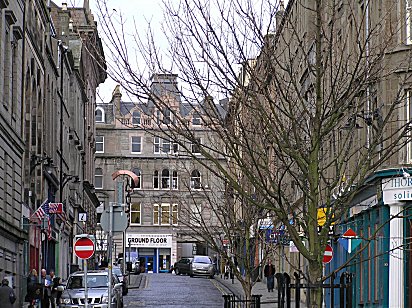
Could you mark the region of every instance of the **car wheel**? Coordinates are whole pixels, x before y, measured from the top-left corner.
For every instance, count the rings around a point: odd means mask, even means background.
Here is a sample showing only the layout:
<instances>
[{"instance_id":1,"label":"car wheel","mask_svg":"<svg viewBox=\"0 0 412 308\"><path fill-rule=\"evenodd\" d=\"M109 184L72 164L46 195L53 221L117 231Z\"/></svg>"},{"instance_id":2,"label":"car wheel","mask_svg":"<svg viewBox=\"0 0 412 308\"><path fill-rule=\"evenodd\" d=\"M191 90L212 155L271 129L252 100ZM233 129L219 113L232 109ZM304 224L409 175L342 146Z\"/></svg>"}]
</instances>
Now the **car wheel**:
<instances>
[{"instance_id":1,"label":"car wheel","mask_svg":"<svg viewBox=\"0 0 412 308\"><path fill-rule=\"evenodd\" d=\"M175 268L175 273L176 275L180 275L180 272L178 268Z\"/></svg>"},{"instance_id":2,"label":"car wheel","mask_svg":"<svg viewBox=\"0 0 412 308\"><path fill-rule=\"evenodd\" d=\"M214 275L210 275L209 277L210 279L214 279Z\"/></svg>"},{"instance_id":3,"label":"car wheel","mask_svg":"<svg viewBox=\"0 0 412 308\"><path fill-rule=\"evenodd\" d=\"M195 276L192 274L190 274L190 277L193 278Z\"/></svg>"}]
</instances>

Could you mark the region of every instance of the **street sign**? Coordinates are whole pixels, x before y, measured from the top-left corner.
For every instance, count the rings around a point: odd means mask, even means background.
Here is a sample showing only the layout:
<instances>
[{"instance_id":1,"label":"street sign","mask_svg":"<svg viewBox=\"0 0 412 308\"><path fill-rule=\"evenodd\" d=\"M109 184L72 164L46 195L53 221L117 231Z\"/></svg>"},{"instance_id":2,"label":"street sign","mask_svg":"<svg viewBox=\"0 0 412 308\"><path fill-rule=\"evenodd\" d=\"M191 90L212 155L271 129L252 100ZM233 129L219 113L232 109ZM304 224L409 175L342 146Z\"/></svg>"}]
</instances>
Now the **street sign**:
<instances>
[{"instance_id":1,"label":"street sign","mask_svg":"<svg viewBox=\"0 0 412 308\"><path fill-rule=\"evenodd\" d=\"M121 207L113 207L113 215L112 228L112 232L124 232L128 226L128 219L127 215L123 210ZM100 220L101 226L104 231L108 233L109 231L109 220L110 216L109 214L109 210L105 210L102 214Z\"/></svg>"},{"instance_id":2,"label":"street sign","mask_svg":"<svg viewBox=\"0 0 412 308\"><path fill-rule=\"evenodd\" d=\"M94 244L92 240L86 237L83 237L78 239L75 243L74 248L74 252L77 257L81 259L88 259L92 256L93 256L95 249Z\"/></svg>"},{"instance_id":3,"label":"street sign","mask_svg":"<svg viewBox=\"0 0 412 308\"><path fill-rule=\"evenodd\" d=\"M321 261L325 264L330 263L333 258L333 248L328 244L327 243L325 250L323 258L323 261Z\"/></svg>"},{"instance_id":4,"label":"street sign","mask_svg":"<svg viewBox=\"0 0 412 308\"><path fill-rule=\"evenodd\" d=\"M357 235L355 231L350 228L342 235L342 237L338 239L338 241L342 246L342 247L350 253L354 251L356 247L360 245L362 241L362 239L357 238Z\"/></svg>"},{"instance_id":5,"label":"street sign","mask_svg":"<svg viewBox=\"0 0 412 308\"><path fill-rule=\"evenodd\" d=\"M82 222L86 222L87 220L87 213L85 212L82 212L78 213L78 221Z\"/></svg>"}]
</instances>

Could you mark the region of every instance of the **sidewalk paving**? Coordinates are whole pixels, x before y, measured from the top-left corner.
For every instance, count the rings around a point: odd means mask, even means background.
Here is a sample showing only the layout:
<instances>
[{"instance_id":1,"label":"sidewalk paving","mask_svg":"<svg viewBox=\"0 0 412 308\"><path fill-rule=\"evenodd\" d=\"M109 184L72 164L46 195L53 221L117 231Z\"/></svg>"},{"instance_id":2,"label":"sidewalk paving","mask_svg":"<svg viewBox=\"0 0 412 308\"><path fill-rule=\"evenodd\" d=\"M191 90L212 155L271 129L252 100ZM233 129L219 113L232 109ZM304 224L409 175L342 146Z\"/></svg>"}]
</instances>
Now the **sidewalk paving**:
<instances>
[{"instance_id":1,"label":"sidewalk paving","mask_svg":"<svg viewBox=\"0 0 412 308\"><path fill-rule=\"evenodd\" d=\"M267 308L270 307L279 307L278 296L278 290L274 288L274 292L268 292L266 285L266 281L257 281L252 288L252 295L262 295L260 299L261 307ZM244 292L241 284L236 278L232 280L233 279L224 279L222 275L215 275L215 279L223 288L222 293L227 294L233 294L237 297L240 298L240 297L244 298ZM293 299L291 302L291 307L295 307L295 302ZM306 307L305 303L300 303L300 307ZM286 302L285 305L286 308Z\"/></svg>"}]
</instances>

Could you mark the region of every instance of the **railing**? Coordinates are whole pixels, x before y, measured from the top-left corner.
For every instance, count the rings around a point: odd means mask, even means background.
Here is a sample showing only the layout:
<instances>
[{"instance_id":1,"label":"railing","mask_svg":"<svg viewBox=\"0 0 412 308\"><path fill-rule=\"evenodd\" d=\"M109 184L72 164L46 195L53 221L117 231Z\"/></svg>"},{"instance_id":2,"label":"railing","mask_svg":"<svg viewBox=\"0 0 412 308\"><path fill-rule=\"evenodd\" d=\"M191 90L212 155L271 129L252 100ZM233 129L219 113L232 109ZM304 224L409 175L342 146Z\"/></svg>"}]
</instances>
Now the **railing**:
<instances>
[{"instance_id":1,"label":"railing","mask_svg":"<svg viewBox=\"0 0 412 308\"><path fill-rule=\"evenodd\" d=\"M329 289L331 293L326 297L324 293L325 304L329 307L352 308L352 282L353 274L345 272L341 274L338 285L334 282L336 277L333 273L329 279L329 283L315 284L301 283L300 275L294 272L295 283L291 283L291 277L286 273L277 273L275 276L278 286L278 297L279 307L282 308L286 307L291 308L291 292L293 288L295 292L295 297L294 299L296 308L300 308L300 295L302 289L307 289L306 293L308 297L306 301L310 301L310 289L316 288ZM339 290L339 305L335 304L335 290Z\"/></svg>"},{"instance_id":2,"label":"railing","mask_svg":"<svg viewBox=\"0 0 412 308\"><path fill-rule=\"evenodd\" d=\"M247 299L242 297L238 297L233 294L226 294L228 295L223 295L224 301L224 308L235 308L233 307L240 308L246 307L253 308L260 308L260 299L262 295L252 295L251 299Z\"/></svg>"}]
</instances>

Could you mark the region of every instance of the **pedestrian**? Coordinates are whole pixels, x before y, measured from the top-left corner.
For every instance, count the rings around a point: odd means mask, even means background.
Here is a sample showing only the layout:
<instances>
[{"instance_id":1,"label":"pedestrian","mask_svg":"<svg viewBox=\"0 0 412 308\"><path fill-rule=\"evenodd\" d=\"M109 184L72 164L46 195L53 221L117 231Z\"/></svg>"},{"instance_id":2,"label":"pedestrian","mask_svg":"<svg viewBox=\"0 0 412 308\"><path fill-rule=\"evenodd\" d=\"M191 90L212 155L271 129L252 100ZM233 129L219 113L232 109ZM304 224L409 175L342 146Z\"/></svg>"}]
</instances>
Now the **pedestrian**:
<instances>
[{"instance_id":1,"label":"pedestrian","mask_svg":"<svg viewBox=\"0 0 412 308\"><path fill-rule=\"evenodd\" d=\"M55 305L53 306L53 301L52 303L52 307L57 307L59 306L60 299L62 292L57 290L57 287L61 285L62 281L63 280L59 277L55 277L53 278L52 291L52 300L53 300Z\"/></svg>"},{"instance_id":2,"label":"pedestrian","mask_svg":"<svg viewBox=\"0 0 412 308\"><path fill-rule=\"evenodd\" d=\"M50 287L51 289L50 304L52 308L56 308L57 289L58 283L58 278L56 277L55 276L54 270L51 270L49 274L51 283ZM55 283L56 281L56 285Z\"/></svg>"},{"instance_id":3,"label":"pedestrian","mask_svg":"<svg viewBox=\"0 0 412 308\"><path fill-rule=\"evenodd\" d=\"M27 278L27 293L25 297L25 302L29 302L29 308L30 308L34 307L36 300L37 299L39 294L36 293L37 290L38 276L36 269L32 269L29 274Z\"/></svg>"},{"instance_id":4,"label":"pedestrian","mask_svg":"<svg viewBox=\"0 0 412 308\"><path fill-rule=\"evenodd\" d=\"M12 288L10 287L9 286L9 282L7 279L3 279L1 283L0 292L0 299L1 307L4 308L12 308L14 303L16 300L16 296Z\"/></svg>"},{"instance_id":5,"label":"pedestrian","mask_svg":"<svg viewBox=\"0 0 412 308\"><path fill-rule=\"evenodd\" d=\"M49 275L47 275L47 273L45 269L42 269L41 272L41 282L42 288L41 307L44 308L50 308L51 288L51 279Z\"/></svg>"},{"instance_id":6,"label":"pedestrian","mask_svg":"<svg viewBox=\"0 0 412 308\"><path fill-rule=\"evenodd\" d=\"M270 258L264 269L264 276L265 276L267 280L267 284L268 292L273 292L274 286L274 282L275 268L272 264L272 262Z\"/></svg>"}]
</instances>

